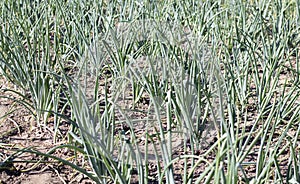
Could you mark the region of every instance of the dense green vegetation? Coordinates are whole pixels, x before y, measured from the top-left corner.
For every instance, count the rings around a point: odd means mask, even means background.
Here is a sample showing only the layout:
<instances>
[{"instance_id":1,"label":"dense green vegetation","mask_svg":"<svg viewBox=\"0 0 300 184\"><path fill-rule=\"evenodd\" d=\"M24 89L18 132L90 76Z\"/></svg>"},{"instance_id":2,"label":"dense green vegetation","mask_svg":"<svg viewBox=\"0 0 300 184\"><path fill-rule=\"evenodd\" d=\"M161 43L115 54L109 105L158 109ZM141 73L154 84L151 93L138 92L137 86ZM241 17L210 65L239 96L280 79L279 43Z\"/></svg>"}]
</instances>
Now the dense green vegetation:
<instances>
[{"instance_id":1,"label":"dense green vegetation","mask_svg":"<svg viewBox=\"0 0 300 184\"><path fill-rule=\"evenodd\" d=\"M18 102L31 111L40 127L48 128L48 117L54 117L54 125L53 133L55 138L66 136L67 145L55 147L46 154L30 148L23 151L39 154L52 158L54 150L65 147L85 157L90 169L67 160L59 160L85 174L97 183L131 183L134 174L140 183L149 183L154 180L163 183L175 183L177 170L181 162L180 183L300 183L299 160L299 109L299 41L300 1L265 0L255 1L235 0L171 1L115 0L111 1L97 0L46 0L3 0L0 4L0 51L1 73L6 79L16 85L16 89L4 89L19 95ZM61 135L59 127L62 120L71 124L68 135ZM182 141L181 153L174 146L172 136ZM210 140L206 135L210 132L216 136L215 140ZM151 151L155 154L155 159L147 158ZM155 149L149 151L150 145L155 145ZM149 168L154 163L156 170ZM256 169L250 173L251 167Z\"/></svg>"}]
</instances>

